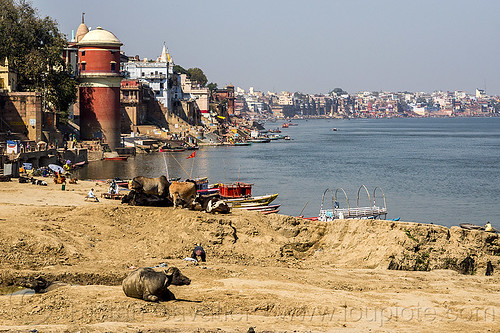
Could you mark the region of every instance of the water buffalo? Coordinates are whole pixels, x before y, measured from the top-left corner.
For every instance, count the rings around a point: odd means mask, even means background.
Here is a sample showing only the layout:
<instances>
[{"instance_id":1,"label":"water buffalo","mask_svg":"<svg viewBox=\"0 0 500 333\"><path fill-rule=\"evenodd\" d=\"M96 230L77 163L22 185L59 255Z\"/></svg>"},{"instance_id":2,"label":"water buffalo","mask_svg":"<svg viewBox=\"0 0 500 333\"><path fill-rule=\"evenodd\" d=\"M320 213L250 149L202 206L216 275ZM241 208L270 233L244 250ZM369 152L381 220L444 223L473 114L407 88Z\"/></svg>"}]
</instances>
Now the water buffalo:
<instances>
[{"instance_id":1,"label":"water buffalo","mask_svg":"<svg viewBox=\"0 0 500 333\"><path fill-rule=\"evenodd\" d=\"M199 202L203 210L209 213L221 213L225 214L230 212L230 208L221 198L220 193L213 193L215 194L203 195L198 195L194 201Z\"/></svg>"},{"instance_id":2,"label":"water buffalo","mask_svg":"<svg viewBox=\"0 0 500 333\"><path fill-rule=\"evenodd\" d=\"M133 178L129 184L129 188L138 192L143 192L147 194L156 195L163 197L168 196L170 183L166 177L162 176L154 178L145 177L141 176L138 176Z\"/></svg>"},{"instance_id":3,"label":"water buffalo","mask_svg":"<svg viewBox=\"0 0 500 333\"><path fill-rule=\"evenodd\" d=\"M184 207L192 208L197 194L196 190L196 186L193 181L189 181L181 182L175 181L171 183L169 190L172 200L175 209L178 205L182 205Z\"/></svg>"},{"instance_id":4,"label":"water buffalo","mask_svg":"<svg viewBox=\"0 0 500 333\"><path fill-rule=\"evenodd\" d=\"M171 284L176 285L190 285L191 280L185 276L175 267L171 267L166 270L156 271L152 268L140 268L133 271L122 281L122 287L125 294L129 297L137 298L152 302L167 301L175 299L174 295L168 288Z\"/></svg>"},{"instance_id":5,"label":"water buffalo","mask_svg":"<svg viewBox=\"0 0 500 333\"><path fill-rule=\"evenodd\" d=\"M161 197L157 195L147 194L143 192L137 192L132 190L126 195L122 197L121 203L126 203L130 205L139 206L147 206L164 207L168 207L173 206L172 202L170 197Z\"/></svg>"}]
</instances>

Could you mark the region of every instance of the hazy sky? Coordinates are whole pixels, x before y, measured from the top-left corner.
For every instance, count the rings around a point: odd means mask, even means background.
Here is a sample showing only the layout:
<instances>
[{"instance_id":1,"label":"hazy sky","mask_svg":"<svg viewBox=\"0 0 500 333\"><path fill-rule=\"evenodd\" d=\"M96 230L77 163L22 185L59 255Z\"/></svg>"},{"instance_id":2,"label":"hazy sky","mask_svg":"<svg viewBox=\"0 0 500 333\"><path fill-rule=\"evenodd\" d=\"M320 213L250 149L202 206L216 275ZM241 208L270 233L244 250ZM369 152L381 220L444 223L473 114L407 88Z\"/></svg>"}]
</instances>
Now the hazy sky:
<instances>
[{"instance_id":1,"label":"hazy sky","mask_svg":"<svg viewBox=\"0 0 500 333\"><path fill-rule=\"evenodd\" d=\"M476 88L486 89L489 95L500 95L500 0L494 0L283 0L211 0L144 1L115 0L32 0L33 6L38 8L41 16L50 16L59 22L60 30L70 38L72 30L76 30L81 20L81 12L86 12L85 23L92 28L100 26L113 32L125 45L121 48L128 54L155 59L161 52L163 41L167 45L175 63L185 68L198 67L204 71L210 82L216 82L220 88L230 83L247 90L251 86L260 91L298 91L306 93L326 93L338 86L351 93L362 91L404 91L465 90L472 94Z\"/></svg>"}]
</instances>

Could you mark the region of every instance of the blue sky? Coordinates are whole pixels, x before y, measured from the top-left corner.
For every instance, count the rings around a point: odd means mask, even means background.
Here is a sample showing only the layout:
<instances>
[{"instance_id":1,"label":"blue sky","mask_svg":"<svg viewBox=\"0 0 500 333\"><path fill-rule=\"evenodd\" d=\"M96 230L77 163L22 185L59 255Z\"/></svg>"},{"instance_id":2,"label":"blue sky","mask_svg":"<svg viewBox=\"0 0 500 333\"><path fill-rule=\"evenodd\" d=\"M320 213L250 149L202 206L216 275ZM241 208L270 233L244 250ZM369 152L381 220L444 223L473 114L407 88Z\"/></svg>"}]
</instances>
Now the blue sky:
<instances>
[{"instance_id":1,"label":"blue sky","mask_svg":"<svg viewBox=\"0 0 500 333\"><path fill-rule=\"evenodd\" d=\"M251 86L260 91L285 91L309 93L326 93L338 86L351 93L362 91L407 91L462 90L473 93L476 88L486 89L489 95L500 95L499 37L500 31L500 0L421 0L415 1L393 0L267 0L238 1L214 0L175 1L85 0L33 0L33 4L42 16L50 16L58 22L61 31L71 38L71 29L76 31L84 11L87 25L93 28L100 26L113 32L124 44L122 48L127 54L156 59L165 41L175 62L185 68L198 67L204 71L210 82L216 82L221 87L231 84L247 89Z\"/></svg>"}]
</instances>

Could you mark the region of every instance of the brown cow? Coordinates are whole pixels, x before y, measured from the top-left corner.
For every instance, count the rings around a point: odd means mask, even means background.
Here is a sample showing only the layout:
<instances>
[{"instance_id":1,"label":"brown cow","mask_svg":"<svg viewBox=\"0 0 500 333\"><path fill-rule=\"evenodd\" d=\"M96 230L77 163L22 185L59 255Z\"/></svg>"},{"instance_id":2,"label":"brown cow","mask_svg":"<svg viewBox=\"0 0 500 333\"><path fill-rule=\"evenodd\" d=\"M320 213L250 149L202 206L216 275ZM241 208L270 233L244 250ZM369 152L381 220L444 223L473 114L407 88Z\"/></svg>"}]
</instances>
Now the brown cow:
<instances>
[{"instance_id":1,"label":"brown cow","mask_svg":"<svg viewBox=\"0 0 500 333\"><path fill-rule=\"evenodd\" d=\"M133 178L129 184L129 188L138 192L143 192L147 194L156 195L162 197L168 197L168 191L170 184L168 180L165 176L162 176L154 178L145 177L141 176L138 176Z\"/></svg>"},{"instance_id":2,"label":"brown cow","mask_svg":"<svg viewBox=\"0 0 500 333\"><path fill-rule=\"evenodd\" d=\"M197 192L195 183L191 181L181 182L175 181L171 183L169 188L170 196L172 199L174 207L175 209L178 205L182 205L184 207L191 208L193 207Z\"/></svg>"},{"instance_id":3,"label":"brown cow","mask_svg":"<svg viewBox=\"0 0 500 333\"><path fill-rule=\"evenodd\" d=\"M171 267L166 270L156 271L152 268L140 268L133 271L122 281L122 287L125 294L129 297L138 298L147 301L157 302L158 301L167 301L175 299L174 295L168 288L171 284L176 285L190 285L191 280L182 274L178 268L174 267Z\"/></svg>"}]
</instances>

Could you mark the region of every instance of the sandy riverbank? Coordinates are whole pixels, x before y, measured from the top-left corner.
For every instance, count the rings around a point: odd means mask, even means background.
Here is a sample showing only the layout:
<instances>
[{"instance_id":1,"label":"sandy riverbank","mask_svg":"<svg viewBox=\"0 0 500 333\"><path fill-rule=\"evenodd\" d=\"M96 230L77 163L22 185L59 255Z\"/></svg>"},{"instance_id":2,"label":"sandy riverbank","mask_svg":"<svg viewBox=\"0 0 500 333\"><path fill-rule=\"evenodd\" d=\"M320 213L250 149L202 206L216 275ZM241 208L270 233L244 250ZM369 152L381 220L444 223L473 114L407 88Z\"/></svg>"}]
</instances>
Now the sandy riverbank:
<instances>
[{"instance_id":1,"label":"sandy riverbank","mask_svg":"<svg viewBox=\"0 0 500 333\"><path fill-rule=\"evenodd\" d=\"M88 182L65 186L67 191L61 191L61 185L50 184L46 187L14 182L0 184L0 287L15 286L21 278L41 276L50 281L60 281L67 284L43 294L0 296L0 330L23 331L34 329L45 332L60 331L125 331L134 332L147 330L174 332L246 332L251 325L257 331L299 332L310 331L416 331L425 332L446 331L484 332L497 330L500 316L500 245L497 234L405 222L341 220L330 223L313 222L280 215L263 216L258 213L238 212L223 216L170 208L122 206L119 201L104 200L98 204L82 200L92 186L98 194L106 190L106 186ZM161 263L179 267L192 281L191 286L171 286L178 301L151 303L125 297L119 285L132 266L153 266ZM195 241L202 243L208 255L207 264L197 265L181 260L189 255ZM488 260L495 267L494 276L484 276ZM396 268L427 270L423 271L388 270L389 264Z\"/></svg>"}]
</instances>

